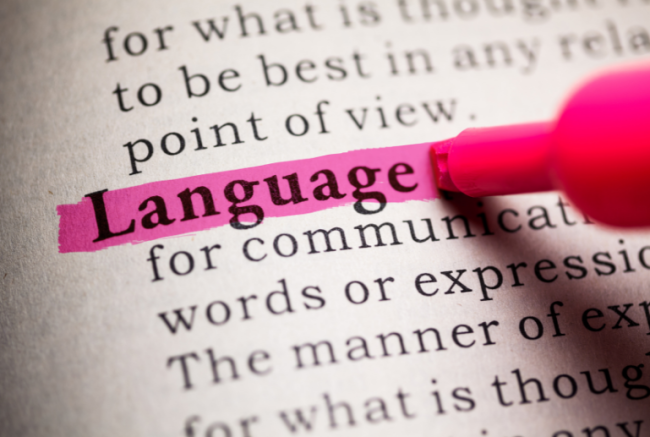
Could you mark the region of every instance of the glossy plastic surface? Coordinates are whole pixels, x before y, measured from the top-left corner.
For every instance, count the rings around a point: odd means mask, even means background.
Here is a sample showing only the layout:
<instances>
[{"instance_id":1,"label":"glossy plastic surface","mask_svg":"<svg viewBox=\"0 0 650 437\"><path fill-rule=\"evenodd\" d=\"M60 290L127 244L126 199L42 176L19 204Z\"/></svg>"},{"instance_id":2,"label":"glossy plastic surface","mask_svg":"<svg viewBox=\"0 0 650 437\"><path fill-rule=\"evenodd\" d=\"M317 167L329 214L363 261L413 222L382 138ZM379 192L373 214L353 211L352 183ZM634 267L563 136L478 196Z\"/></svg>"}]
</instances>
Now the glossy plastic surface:
<instances>
[{"instance_id":1,"label":"glossy plastic surface","mask_svg":"<svg viewBox=\"0 0 650 437\"><path fill-rule=\"evenodd\" d=\"M431 150L438 186L444 189L453 188L473 197L534 192L555 189L563 189L573 204L598 222L621 227L639 227L650 226L650 62L603 73L586 82L568 100L556 122L518 125L481 129L468 129L453 139L434 144ZM444 161L437 163L438 149L442 160L444 148Z\"/></svg>"},{"instance_id":2,"label":"glossy plastic surface","mask_svg":"<svg viewBox=\"0 0 650 437\"><path fill-rule=\"evenodd\" d=\"M501 195L550 190L554 188L548 171L552 125L545 123L526 124L475 129L467 129L454 139L451 140L447 158L447 167L454 185L462 192L474 197L493 195Z\"/></svg>"},{"instance_id":3,"label":"glossy plastic surface","mask_svg":"<svg viewBox=\"0 0 650 437\"><path fill-rule=\"evenodd\" d=\"M557 187L564 190L577 207L598 221L615 226L630 227L650 226L650 63L600 75L589 81L570 98L557 121L551 155L553 166L551 171Z\"/></svg>"}]
</instances>

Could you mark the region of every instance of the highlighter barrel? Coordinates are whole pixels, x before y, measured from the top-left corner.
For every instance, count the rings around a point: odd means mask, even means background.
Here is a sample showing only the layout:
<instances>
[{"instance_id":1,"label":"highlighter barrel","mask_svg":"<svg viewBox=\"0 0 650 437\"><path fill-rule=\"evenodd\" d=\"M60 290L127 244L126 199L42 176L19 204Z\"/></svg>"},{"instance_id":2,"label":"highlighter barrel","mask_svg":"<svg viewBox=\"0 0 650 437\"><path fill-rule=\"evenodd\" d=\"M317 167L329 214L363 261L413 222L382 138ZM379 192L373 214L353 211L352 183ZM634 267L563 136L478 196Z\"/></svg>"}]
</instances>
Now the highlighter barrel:
<instances>
[{"instance_id":1,"label":"highlighter barrel","mask_svg":"<svg viewBox=\"0 0 650 437\"><path fill-rule=\"evenodd\" d=\"M432 154L434 169L439 188L449 191L459 191L473 197L514 194L532 192L549 191L555 188L548 171L552 139L553 123L536 123L483 128L466 129L456 137L449 140L434 144ZM441 168L447 167L447 173Z\"/></svg>"},{"instance_id":2,"label":"highlighter barrel","mask_svg":"<svg viewBox=\"0 0 650 437\"><path fill-rule=\"evenodd\" d=\"M650 226L650 63L599 74L579 87L568 100L555 121L465 130L456 138L432 144L431 155L436 183L443 190L458 191L473 197L527 193L562 189L577 208L595 220L608 225L623 227L639 227Z\"/></svg>"}]
</instances>

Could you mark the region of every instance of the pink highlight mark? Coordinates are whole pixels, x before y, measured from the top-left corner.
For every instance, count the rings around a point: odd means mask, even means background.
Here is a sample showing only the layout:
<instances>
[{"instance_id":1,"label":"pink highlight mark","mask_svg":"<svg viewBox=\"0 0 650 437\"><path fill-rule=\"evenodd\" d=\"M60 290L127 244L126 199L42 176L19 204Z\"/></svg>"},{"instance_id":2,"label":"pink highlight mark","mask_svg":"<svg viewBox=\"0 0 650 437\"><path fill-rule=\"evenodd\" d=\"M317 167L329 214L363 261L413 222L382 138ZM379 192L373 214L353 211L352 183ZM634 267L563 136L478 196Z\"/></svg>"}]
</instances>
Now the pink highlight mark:
<instances>
[{"instance_id":1,"label":"pink highlight mark","mask_svg":"<svg viewBox=\"0 0 650 437\"><path fill-rule=\"evenodd\" d=\"M348 179L348 175L353 168L362 166L381 170L375 173L377 182L367 188L361 188L361 192L381 192L386 198L387 204L417 200L423 201L435 199L438 195L433 182L433 174L429 158L430 143L376 149L366 149L308 159L276 163L255 167L150 183L138 186L105 192L103 198L110 230L116 234L127 230L133 220L135 229L131 232L94 242L98 237L99 231L95 208L90 198L86 197L79 203L59 205L56 210L60 217L59 232L59 253L92 252L108 247L130 243L138 243L166 237L192 233L230 224L233 215L228 209L233 204L224 197L224 187L235 180L256 181L253 198L236 206L258 205L263 209L265 218L305 214L345 205L351 205L357 201L352 194L356 189ZM218 215L204 216L204 206L199 194L192 196L195 213L199 218L182 221L185 216L178 194L187 189L193 190L202 186L208 188L212 194ZM268 186L264 179L277 176L282 197L289 198L289 183L284 177L297 173L302 195L307 201L277 205L271 199ZM153 204L148 204L144 211L139 211L140 204L153 196L159 196L164 200L169 218L175 220L170 225L159 224L150 230L142 226L141 218L154 209ZM327 182L322 173L313 183L310 179L314 174L323 170L329 170L335 175L340 193L346 195L339 199L330 196L327 200L317 200L313 194L315 188ZM396 189L389 179L389 170L399 163L406 164L413 169L412 174L405 174L405 166L397 166L397 188L418 186L410 191ZM369 209L378 209L378 203L371 201L363 201ZM253 219L253 214L242 215L242 222ZM361 183L367 182L364 172L358 172ZM242 198L243 190L239 186L238 196ZM325 193L331 192L325 187Z\"/></svg>"}]
</instances>

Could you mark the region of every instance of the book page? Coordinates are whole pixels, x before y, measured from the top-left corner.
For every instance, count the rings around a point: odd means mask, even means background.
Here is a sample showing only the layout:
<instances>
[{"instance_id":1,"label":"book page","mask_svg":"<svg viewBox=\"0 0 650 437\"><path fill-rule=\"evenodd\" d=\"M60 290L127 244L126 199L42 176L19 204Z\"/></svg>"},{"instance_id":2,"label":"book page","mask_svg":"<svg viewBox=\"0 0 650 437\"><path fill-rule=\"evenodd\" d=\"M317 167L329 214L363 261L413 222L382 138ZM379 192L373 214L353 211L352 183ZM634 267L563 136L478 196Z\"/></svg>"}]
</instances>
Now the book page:
<instances>
[{"instance_id":1,"label":"book page","mask_svg":"<svg viewBox=\"0 0 650 437\"><path fill-rule=\"evenodd\" d=\"M93 1L3 3L1 10L0 194L1 280L0 434L28 436L210 436L214 437L439 435L446 436L637 437L650 436L650 233L604 228L581 214L561 192L476 199L435 191L427 152L431 143L453 137L466 128L552 120L580 81L602 68L647 60L650 51L650 3L643 0L391 0L189 2Z\"/></svg>"}]
</instances>

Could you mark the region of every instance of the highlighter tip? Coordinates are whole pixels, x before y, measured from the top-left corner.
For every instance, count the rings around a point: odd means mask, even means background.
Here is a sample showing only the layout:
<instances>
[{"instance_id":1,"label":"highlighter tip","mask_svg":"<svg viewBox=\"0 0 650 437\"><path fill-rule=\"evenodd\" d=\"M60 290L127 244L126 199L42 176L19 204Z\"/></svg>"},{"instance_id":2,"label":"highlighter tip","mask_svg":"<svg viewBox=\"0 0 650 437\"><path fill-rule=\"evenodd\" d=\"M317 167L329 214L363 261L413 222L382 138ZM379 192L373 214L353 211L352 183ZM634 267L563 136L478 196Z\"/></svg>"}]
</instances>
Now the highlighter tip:
<instances>
[{"instance_id":1,"label":"highlighter tip","mask_svg":"<svg viewBox=\"0 0 650 437\"><path fill-rule=\"evenodd\" d=\"M460 190L457 188L452 179L449 172L448 161L448 155L454 138L432 144L430 150L430 155L434 176L434 182L439 189L447 191L459 192Z\"/></svg>"}]
</instances>

